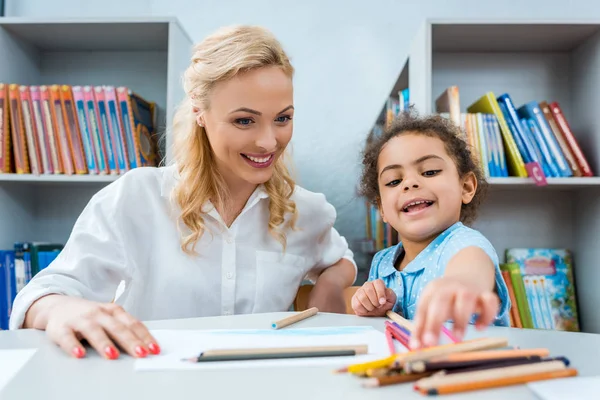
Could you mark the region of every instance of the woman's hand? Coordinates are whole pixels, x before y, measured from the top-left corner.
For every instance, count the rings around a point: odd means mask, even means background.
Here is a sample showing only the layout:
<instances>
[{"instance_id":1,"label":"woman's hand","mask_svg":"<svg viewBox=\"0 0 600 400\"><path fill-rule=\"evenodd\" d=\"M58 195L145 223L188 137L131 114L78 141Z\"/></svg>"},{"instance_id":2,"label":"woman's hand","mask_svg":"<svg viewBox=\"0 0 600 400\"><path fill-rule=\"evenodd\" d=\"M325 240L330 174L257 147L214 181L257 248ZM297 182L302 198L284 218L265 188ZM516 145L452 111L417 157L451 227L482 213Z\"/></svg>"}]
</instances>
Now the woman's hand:
<instances>
[{"instance_id":1,"label":"woman's hand","mask_svg":"<svg viewBox=\"0 0 600 400\"><path fill-rule=\"evenodd\" d=\"M386 287L382 279L376 279L378 280L365 282L362 287L356 291L351 301L352 307L356 315L363 316L380 317L385 316L387 312L393 308L396 302L397 297L395 293L392 289Z\"/></svg>"},{"instance_id":2,"label":"woman's hand","mask_svg":"<svg viewBox=\"0 0 600 400\"><path fill-rule=\"evenodd\" d=\"M419 300L414 320L414 329L411 335L411 348L416 348L437 345L442 326L446 320L453 320L453 334L458 340L462 340L467 326L474 314L479 314L475 324L478 329L482 329L491 324L497 315L500 303L498 297L495 293L465 279L455 276L446 276L433 281L425 287Z\"/></svg>"},{"instance_id":3,"label":"woman's hand","mask_svg":"<svg viewBox=\"0 0 600 400\"><path fill-rule=\"evenodd\" d=\"M151 335L145 325L130 315L120 306L113 303L100 303L80 298L55 295L49 295L36 301L31 307L26 318L26 323L39 329L44 329L51 340L57 344L67 353L78 358L85 356L85 350L81 342L83 338L103 357L109 359L115 359L119 357L119 351L117 346L133 357L145 357L149 354L158 354L160 349L156 341ZM45 327L40 327L40 320L45 320ZM37 315L39 321L34 321Z\"/></svg>"}]
</instances>

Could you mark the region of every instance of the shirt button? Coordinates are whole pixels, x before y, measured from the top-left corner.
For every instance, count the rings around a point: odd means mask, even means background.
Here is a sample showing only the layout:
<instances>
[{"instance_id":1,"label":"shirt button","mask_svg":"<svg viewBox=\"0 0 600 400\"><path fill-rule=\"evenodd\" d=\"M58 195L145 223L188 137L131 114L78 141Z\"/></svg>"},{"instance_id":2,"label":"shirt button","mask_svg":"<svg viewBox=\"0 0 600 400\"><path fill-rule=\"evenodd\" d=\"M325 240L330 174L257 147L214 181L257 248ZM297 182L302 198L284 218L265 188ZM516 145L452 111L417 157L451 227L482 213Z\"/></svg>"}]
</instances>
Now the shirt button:
<instances>
[{"instance_id":1,"label":"shirt button","mask_svg":"<svg viewBox=\"0 0 600 400\"><path fill-rule=\"evenodd\" d=\"M228 236L225 237L226 242L230 244L233 242L233 238L232 237L228 235Z\"/></svg>"},{"instance_id":2,"label":"shirt button","mask_svg":"<svg viewBox=\"0 0 600 400\"><path fill-rule=\"evenodd\" d=\"M233 273L229 272L226 274L226 275L228 279L232 279L233 277Z\"/></svg>"}]
</instances>

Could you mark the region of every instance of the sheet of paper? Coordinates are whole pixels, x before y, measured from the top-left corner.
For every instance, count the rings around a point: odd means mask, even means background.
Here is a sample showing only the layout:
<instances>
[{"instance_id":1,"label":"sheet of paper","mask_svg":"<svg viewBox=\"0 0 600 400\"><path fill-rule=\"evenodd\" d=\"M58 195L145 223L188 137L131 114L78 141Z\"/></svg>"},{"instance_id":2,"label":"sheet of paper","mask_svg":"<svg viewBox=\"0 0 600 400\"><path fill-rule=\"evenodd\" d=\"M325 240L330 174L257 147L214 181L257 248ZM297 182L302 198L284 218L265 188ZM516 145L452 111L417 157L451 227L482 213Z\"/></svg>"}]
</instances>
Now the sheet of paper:
<instances>
[{"instance_id":1,"label":"sheet of paper","mask_svg":"<svg viewBox=\"0 0 600 400\"><path fill-rule=\"evenodd\" d=\"M299 329L287 328L279 330L211 330L207 331L173 330L153 330L152 333L161 347L161 354L135 360L135 371L142 371L184 369L219 369L296 366L324 366L341 367L354 363L369 361L386 357L390 355L384 334L371 327L358 326L354 327L305 328ZM368 354L354 356L306 358L195 363L185 361L181 359L194 357L207 350L212 349L321 346L336 345L364 345L368 345Z\"/></svg>"},{"instance_id":2,"label":"sheet of paper","mask_svg":"<svg viewBox=\"0 0 600 400\"><path fill-rule=\"evenodd\" d=\"M0 392L25 365L35 353L38 349L2 349L0 352Z\"/></svg>"},{"instance_id":3,"label":"sheet of paper","mask_svg":"<svg viewBox=\"0 0 600 400\"><path fill-rule=\"evenodd\" d=\"M576 377L562 378L550 380L533 382L526 384L541 400L561 400L575 398L578 400L597 400L600 396L600 376L584 377Z\"/></svg>"}]
</instances>

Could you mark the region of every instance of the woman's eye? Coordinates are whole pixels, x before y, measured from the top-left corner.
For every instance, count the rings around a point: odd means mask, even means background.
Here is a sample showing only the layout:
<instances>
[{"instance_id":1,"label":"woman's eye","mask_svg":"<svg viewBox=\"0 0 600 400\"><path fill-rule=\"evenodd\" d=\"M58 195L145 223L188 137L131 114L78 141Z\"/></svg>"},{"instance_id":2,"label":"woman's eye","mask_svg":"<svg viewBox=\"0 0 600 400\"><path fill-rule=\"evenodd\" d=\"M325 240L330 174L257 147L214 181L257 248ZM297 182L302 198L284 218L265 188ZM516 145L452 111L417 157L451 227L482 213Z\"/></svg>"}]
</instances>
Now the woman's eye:
<instances>
[{"instance_id":1,"label":"woman's eye","mask_svg":"<svg viewBox=\"0 0 600 400\"><path fill-rule=\"evenodd\" d=\"M423 173L424 176L429 176L429 177L437 175L442 170L430 170Z\"/></svg>"},{"instance_id":2,"label":"woman's eye","mask_svg":"<svg viewBox=\"0 0 600 400\"><path fill-rule=\"evenodd\" d=\"M291 116L288 115L277 117L275 121L280 123L284 123L291 120L292 119Z\"/></svg>"},{"instance_id":3,"label":"woman's eye","mask_svg":"<svg viewBox=\"0 0 600 400\"><path fill-rule=\"evenodd\" d=\"M401 180L397 179L395 180L393 180L386 184L385 186L392 187L394 187L400 184Z\"/></svg>"},{"instance_id":4,"label":"woman's eye","mask_svg":"<svg viewBox=\"0 0 600 400\"><path fill-rule=\"evenodd\" d=\"M252 119L248 118L238 118L240 119L236 119L235 122L240 125L249 125L253 122Z\"/></svg>"}]
</instances>

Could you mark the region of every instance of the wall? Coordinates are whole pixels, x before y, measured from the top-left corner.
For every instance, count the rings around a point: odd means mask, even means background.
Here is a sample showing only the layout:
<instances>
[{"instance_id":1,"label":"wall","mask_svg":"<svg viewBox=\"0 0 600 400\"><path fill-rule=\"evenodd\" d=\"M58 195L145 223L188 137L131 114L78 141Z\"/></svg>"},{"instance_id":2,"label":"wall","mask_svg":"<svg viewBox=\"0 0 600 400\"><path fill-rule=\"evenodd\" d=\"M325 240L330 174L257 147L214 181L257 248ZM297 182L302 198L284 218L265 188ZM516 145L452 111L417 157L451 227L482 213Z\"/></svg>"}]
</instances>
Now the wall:
<instances>
[{"instance_id":1,"label":"wall","mask_svg":"<svg viewBox=\"0 0 600 400\"><path fill-rule=\"evenodd\" d=\"M193 39L199 40L220 26L237 23L260 24L272 30L280 39L291 56L297 71L295 83L295 134L292 142L300 184L311 190L323 192L338 210L338 230L350 240L364 236L364 206L355 194L360 168L359 152L364 139L402 67L411 38L424 18L504 19L600 19L600 3L587 1L541 0L491 2L438 0L421 1L381 0L306 0L286 3L270 0L255 0L251 2L239 0L104 0L100 2L83 2L79 0L7 0L6 16L53 17L77 17L167 15L177 16Z\"/></svg>"}]
</instances>

